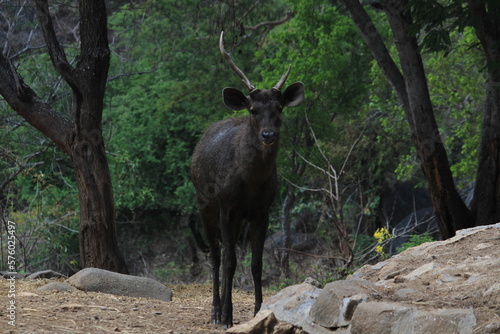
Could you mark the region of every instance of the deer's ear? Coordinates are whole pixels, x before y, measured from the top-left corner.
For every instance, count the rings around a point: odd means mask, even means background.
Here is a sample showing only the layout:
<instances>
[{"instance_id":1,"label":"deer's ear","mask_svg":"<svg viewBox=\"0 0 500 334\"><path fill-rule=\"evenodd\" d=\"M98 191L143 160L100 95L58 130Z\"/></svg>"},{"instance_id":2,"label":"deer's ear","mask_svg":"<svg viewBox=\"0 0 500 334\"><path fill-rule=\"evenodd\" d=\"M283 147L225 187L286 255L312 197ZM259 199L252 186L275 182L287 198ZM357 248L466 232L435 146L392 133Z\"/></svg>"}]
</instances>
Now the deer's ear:
<instances>
[{"instance_id":1,"label":"deer's ear","mask_svg":"<svg viewBox=\"0 0 500 334\"><path fill-rule=\"evenodd\" d=\"M223 91L223 100L225 105L229 108L236 111L242 110L248 107L249 105L249 100L245 94L239 90L234 88L224 88Z\"/></svg>"},{"instance_id":2,"label":"deer's ear","mask_svg":"<svg viewBox=\"0 0 500 334\"><path fill-rule=\"evenodd\" d=\"M282 95L283 102L282 104L283 106L292 107L296 106L302 102L304 98L304 84L301 82L295 82L287 87L285 91Z\"/></svg>"}]
</instances>

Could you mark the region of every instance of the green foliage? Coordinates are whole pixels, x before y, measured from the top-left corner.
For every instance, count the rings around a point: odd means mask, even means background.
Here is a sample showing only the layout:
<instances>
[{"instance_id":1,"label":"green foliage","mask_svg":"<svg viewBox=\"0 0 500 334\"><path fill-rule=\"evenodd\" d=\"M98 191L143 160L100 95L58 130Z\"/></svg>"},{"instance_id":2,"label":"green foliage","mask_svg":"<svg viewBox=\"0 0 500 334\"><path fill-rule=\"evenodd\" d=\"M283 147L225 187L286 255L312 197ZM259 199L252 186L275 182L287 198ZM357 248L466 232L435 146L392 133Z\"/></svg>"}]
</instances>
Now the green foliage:
<instances>
[{"instance_id":1,"label":"green foliage","mask_svg":"<svg viewBox=\"0 0 500 334\"><path fill-rule=\"evenodd\" d=\"M481 134L482 109L484 101L486 80L484 70L484 63L480 51L477 46L478 42L473 29L467 28L462 32L458 32L451 34L454 44L453 49L447 54L435 54L426 60L428 82L435 113L440 125L440 131L448 149L452 170L460 185L469 184L474 181L476 172L478 152Z\"/></svg>"},{"instance_id":2,"label":"green foliage","mask_svg":"<svg viewBox=\"0 0 500 334\"><path fill-rule=\"evenodd\" d=\"M0 210L2 214L2 224L8 220L16 223L17 252L16 257L18 269L28 273L41 268L49 268L65 273L74 272L78 267L79 252L78 233L78 196L72 171L67 157L45 138L6 108L0 108L0 140L2 144L0 151L0 185L2 185L0 196ZM6 260L5 253L6 249L2 249L2 261ZM6 268L3 262L0 267ZM7 237L2 233L1 238Z\"/></svg>"},{"instance_id":3,"label":"green foliage","mask_svg":"<svg viewBox=\"0 0 500 334\"><path fill-rule=\"evenodd\" d=\"M450 36L451 31L461 32L467 26L471 23L470 21L468 8L464 5L462 1L456 0L447 0L443 1L433 0L411 0L409 3L414 21L411 31L415 34L421 36L420 47L424 52L431 52L448 51L452 46L452 40Z\"/></svg>"},{"instance_id":4,"label":"green foliage","mask_svg":"<svg viewBox=\"0 0 500 334\"><path fill-rule=\"evenodd\" d=\"M288 181L309 188L328 188L328 180L320 169L329 169L329 165L339 170L345 162L351 148L360 132L363 122L352 121L367 94L368 78L365 74L369 69L371 58L350 18L333 6L317 0L292 1L292 10L295 15L291 20L271 31L262 47L256 52L257 59L261 59L259 71L262 77L264 87L272 87L284 72L288 65L292 63L292 70L288 82L303 81L306 89L306 100L298 107L285 110L285 122L282 131L280 158L278 162L279 173ZM325 202L324 193L300 191L300 203ZM349 177L357 172L349 168L350 173L346 173L341 188L354 180ZM356 160L359 156L357 150L350 158ZM321 210L319 205L316 210ZM287 186L285 182L281 184Z\"/></svg>"},{"instance_id":5,"label":"green foliage","mask_svg":"<svg viewBox=\"0 0 500 334\"><path fill-rule=\"evenodd\" d=\"M402 246L397 248L396 250L399 254L409 248L417 246L427 242L433 242L434 238L427 232L421 235L411 235L408 242L404 243Z\"/></svg>"},{"instance_id":6,"label":"green foliage","mask_svg":"<svg viewBox=\"0 0 500 334\"><path fill-rule=\"evenodd\" d=\"M238 82L233 72L220 66L220 54L218 48L218 37L226 16L232 11L242 12L250 7L244 4L237 9L223 3L216 7L207 2L188 1L181 3L168 0L152 0L140 5L127 4L110 17L109 22L119 42L112 47L118 51L112 59L112 72L120 78L109 83L106 113L106 125L111 135L109 147L113 155L110 161L115 190L117 208L130 210L163 208L186 213L194 210L194 191L189 180L189 170L190 156L199 137L209 123L226 117L231 113L222 105L221 90L231 82ZM255 20L262 19L279 11L279 7L264 6L253 11ZM226 38L229 50L235 38L230 30ZM245 70L248 62L237 60ZM242 52L249 59L253 52ZM248 40L241 45L252 45Z\"/></svg>"},{"instance_id":7,"label":"green foliage","mask_svg":"<svg viewBox=\"0 0 500 334\"><path fill-rule=\"evenodd\" d=\"M160 281L169 282L170 284L181 283L185 282L188 277L190 270L191 265L186 265L178 264L174 262L170 261L164 267L153 269L153 273Z\"/></svg>"},{"instance_id":8,"label":"green foliage","mask_svg":"<svg viewBox=\"0 0 500 334\"><path fill-rule=\"evenodd\" d=\"M452 171L461 186L467 185L475 179L476 163L481 131L481 112L485 94L485 84L484 61L478 46L478 41L472 29L464 27L460 30L452 31L449 36L452 45L446 48L447 52L434 52L425 54L423 58L432 102L442 138L448 149L448 156L452 166ZM411 179L420 176L420 163L410 136L405 114L378 66L374 64L371 73L372 85L370 89L371 94L369 103L365 107L373 119L367 131L376 133L376 140L370 140L373 146L365 152L375 151L373 158L379 161L375 166L382 166L371 174L377 178L386 177L393 172L401 180ZM374 165L363 163L368 166Z\"/></svg>"}]
</instances>

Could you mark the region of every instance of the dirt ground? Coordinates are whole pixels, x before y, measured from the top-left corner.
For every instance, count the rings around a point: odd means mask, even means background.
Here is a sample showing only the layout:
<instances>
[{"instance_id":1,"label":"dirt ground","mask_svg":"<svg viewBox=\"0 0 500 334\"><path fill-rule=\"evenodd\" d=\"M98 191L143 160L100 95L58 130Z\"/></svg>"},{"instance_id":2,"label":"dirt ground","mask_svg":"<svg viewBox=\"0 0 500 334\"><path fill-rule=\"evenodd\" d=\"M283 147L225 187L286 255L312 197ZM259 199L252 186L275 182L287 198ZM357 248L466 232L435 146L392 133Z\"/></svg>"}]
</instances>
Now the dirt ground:
<instances>
[{"instance_id":1,"label":"dirt ground","mask_svg":"<svg viewBox=\"0 0 500 334\"><path fill-rule=\"evenodd\" d=\"M133 298L93 292L74 291L64 292L36 292L37 288L52 281L44 278L44 280L18 280L15 285L16 293L15 301L16 311L15 327L8 324L9 284L7 280L0 280L0 322L0 333L159 333L171 334L212 333L224 333L221 327L210 323L211 299L211 290L209 285L173 285L168 287L173 291L173 301L167 302L143 298ZM234 319L235 323L247 322L253 315L253 292L240 291L236 290L233 294Z\"/></svg>"}]
</instances>

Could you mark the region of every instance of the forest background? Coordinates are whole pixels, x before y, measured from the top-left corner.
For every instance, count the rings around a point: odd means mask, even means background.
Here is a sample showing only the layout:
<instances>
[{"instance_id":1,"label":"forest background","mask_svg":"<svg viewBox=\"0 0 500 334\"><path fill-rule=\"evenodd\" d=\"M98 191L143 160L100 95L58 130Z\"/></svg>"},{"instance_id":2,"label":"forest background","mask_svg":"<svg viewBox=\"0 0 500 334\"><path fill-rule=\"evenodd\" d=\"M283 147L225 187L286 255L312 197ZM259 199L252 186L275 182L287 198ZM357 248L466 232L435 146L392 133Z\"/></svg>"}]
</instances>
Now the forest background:
<instances>
[{"instance_id":1,"label":"forest background","mask_svg":"<svg viewBox=\"0 0 500 334\"><path fill-rule=\"evenodd\" d=\"M196 239L200 232L193 188L189 179L190 154L203 131L210 123L236 114L223 106L220 92L227 86L241 88L241 83L223 62L217 45L220 32L226 31L226 46L237 63L257 87L270 88L292 63L291 81L303 81L306 87L306 100L301 106L285 111L278 165L279 191L273 207L269 235L305 237L315 242L305 250L291 250L291 243L284 241L265 255L267 284L275 284L279 279L299 280L308 275L325 281L344 275L352 268L387 256L374 234L381 227L390 230L407 214L431 205L428 194L412 196L427 185L402 104L371 54L345 6L341 2L312 0L232 1L115 0L107 2L109 38L111 58L103 110L102 129L113 187L119 248L131 273L152 276L171 283L208 280L209 267ZM30 272L48 268L70 274L81 268L79 241L80 228L78 190L73 169L75 163L50 140L33 128L4 101L0 101L0 190L2 250L1 269L6 266L7 221L15 221L18 246L18 271ZM439 11L454 1L422 1L437 17L417 16L414 30L418 38L434 113L447 154L457 189L465 200L470 195L476 179L487 78L486 60L475 32L469 24L453 25ZM18 73L42 99L60 113L70 118L72 102L71 88L53 67L31 1L0 1L2 46L12 59ZM71 63L78 61L80 40L77 6L73 0L50 3L57 34ZM370 1L365 6L394 59L398 52L388 23L377 2ZM402 184L406 186L402 197L409 195L410 207L387 209L388 195ZM250 284L248 252L243 246L240 251L241 287ZM442 22L446 29L438 29L423 18Z\"/></svg>"}]
</instances>

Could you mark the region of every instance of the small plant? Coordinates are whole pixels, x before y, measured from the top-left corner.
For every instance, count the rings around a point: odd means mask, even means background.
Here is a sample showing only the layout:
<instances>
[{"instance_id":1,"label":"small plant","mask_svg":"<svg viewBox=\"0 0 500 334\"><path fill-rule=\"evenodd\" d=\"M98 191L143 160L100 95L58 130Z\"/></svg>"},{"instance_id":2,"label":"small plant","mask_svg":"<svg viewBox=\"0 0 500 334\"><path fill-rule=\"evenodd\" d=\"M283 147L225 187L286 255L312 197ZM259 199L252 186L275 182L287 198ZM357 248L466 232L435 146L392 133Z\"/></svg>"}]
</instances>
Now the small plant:
<instances>
[{"instance_id":1,"label":"small plant","mask_svg":"<svg viewBox=\"0 0 500 334\"><path fill-rule=\"evenodd\" d=\"M387 255L384 250L384 245L386 241L387 240L391 238L392 236L388 229L386 228L380 228L375 231L374 236L377 241L378 244L375 248L375 252L376 252L383 258L387 257Z\"/></svg>"},{"instance_id":2,"label":"small plant","mask_svg":"<svg viewBox=\"0 0 500 334\"><path fill-rule=\"evenodd\" d=\"M402 252L407 249L413 247L423 244L423 243L435 241L433 237L427 232L423 233L425 234L419 235L411 235L408 242L405 243L396 249L398 253Z\"/></svg>"},{"instance_id":3,"label":"small plant","mask_svg":"<svg viewBox=\"0 0 500 334\"><path fill-rule=\"evenodd\" d=\"M287 287L299 283L289 278L285 278L278 281L274 284L272 285L268 288L269 290L274 292L278 292Z\"/></svg>"},{"instance_id":4,"label":"small plant","mask_svg":"<svg viewBox=\"0 0 500 334\"><path fill-rule=\"evenodd\" d=\"M181 265L171 261L166 264L165 268L157 268L153 270L153 274L155 275L157 279L161 281L178 282L182 282L187 274L189 274L189 269L190 269L189 265Z\"/></svg>"}]
</instances>

